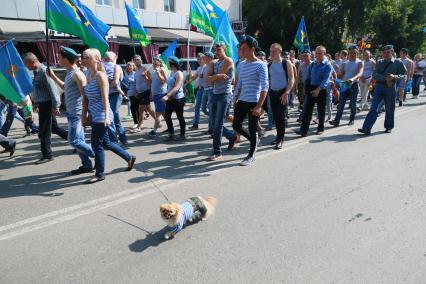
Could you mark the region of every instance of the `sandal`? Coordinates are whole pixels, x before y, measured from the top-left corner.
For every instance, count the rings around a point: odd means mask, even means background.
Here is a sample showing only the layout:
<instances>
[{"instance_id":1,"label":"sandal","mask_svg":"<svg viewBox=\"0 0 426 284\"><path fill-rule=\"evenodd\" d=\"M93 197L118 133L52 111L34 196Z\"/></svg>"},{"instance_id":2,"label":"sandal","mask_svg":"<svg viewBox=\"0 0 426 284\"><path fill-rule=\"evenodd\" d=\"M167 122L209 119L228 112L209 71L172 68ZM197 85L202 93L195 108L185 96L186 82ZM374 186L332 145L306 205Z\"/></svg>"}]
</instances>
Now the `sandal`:
<instances>
[{"instance_id":1,"label":"sandal","mask_svg":"<svg viewBox=\"0 0 426 284\"><path fill-rule=\"evenodd\" d=\"M131 129L130 132L131 133L133 134L138 133L142 131L140 128L134 128L136 129Z\"/></svg>"},{"instance_id":2,"label":"sandal","mask_svg":"<svg viewBox=\"0 0 426 284\"><path fill-rule=\"evenodd\" d=\"M105 177L104 176L100 177L97 177L95 176L90 179L85 181L85 184L91 184L99 182L105 180Z\"/></svg>"}]
</instances>

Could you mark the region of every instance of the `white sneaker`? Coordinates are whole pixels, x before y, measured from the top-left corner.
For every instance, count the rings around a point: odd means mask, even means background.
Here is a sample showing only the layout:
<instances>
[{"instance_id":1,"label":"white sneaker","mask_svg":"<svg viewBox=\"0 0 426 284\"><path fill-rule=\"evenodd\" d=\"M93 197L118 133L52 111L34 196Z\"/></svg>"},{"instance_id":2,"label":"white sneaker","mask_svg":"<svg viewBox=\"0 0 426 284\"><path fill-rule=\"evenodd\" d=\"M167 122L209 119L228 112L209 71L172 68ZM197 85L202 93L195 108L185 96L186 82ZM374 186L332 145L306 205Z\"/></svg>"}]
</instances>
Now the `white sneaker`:
<instances>
[{"instance_id":1,"label":"white sneaker","mask_svg":"<svg viewBox=\"0 0 426 284\"><path fill-rule=\"evenodd\" d=\"M242 166L248 166L255 162L255 158L254 156L252 157L247 156L239 165Z\"/></svg>"},{"instance_id":2,"label":"white sneaker","mask_svg":"<svg viewBox=\"0 0 426 284\"><path fill-rule=\"evenodd\" d=\"M137 124L135 124L130 128L132 129L136 129L137 128Z\"/></svg>"}]
</instances>

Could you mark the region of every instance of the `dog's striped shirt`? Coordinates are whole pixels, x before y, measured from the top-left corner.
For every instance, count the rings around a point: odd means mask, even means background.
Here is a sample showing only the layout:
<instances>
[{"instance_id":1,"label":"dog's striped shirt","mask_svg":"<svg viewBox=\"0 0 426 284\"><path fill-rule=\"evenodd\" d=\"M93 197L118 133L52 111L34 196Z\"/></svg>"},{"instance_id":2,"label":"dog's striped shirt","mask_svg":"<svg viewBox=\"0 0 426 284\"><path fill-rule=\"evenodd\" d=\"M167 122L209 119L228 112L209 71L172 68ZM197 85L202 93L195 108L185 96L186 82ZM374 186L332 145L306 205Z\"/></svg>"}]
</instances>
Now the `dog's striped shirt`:
<instances>
[{"instance_id":1,"label":"dog's striped shirt","mask_svg":"<svg viewBox=\"0 0 426 284\"><path fill-rule=\"evenodd\" d=\"M181 205L183 212L181 217L179 220L178 224L173 228L172 233L175 234L182 230L183 226L189 221L190 222L192 222L194 213L194 211L193 207L190 202L186 202Z\"/></svg>"}]
</instances>

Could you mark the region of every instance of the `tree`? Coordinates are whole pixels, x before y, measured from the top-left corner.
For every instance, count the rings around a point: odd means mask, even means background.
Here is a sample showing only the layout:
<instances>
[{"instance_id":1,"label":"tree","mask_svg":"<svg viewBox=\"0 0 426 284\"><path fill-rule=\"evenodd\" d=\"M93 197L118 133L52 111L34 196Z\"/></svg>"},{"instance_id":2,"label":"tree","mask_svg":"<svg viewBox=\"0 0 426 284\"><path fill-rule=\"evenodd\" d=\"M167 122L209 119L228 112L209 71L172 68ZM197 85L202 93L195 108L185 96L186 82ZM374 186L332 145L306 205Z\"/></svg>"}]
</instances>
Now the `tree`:
<instances>
[{"instance_id":1,"label":"tree","mask_svg":"<svg viewBox=\"0 0 426 284\"><path fill-rule=\"evenodd\" d=\"M243 0L243 7L244 18L248 22L247 33L253 34L257 37L262 48L266 49L274 42L280 42L288 51L292 46L300 18L304 15L311 47L321 44L325 45L330 53L344 48L344 42L348 39L355 43L355 39L369 33L375 34L374 43L378 46L388 44L393 44L398 48L407 47L414 52L424 50L426 43L426 38L422 30L426 20L426 0L315 0L307 1L285 0L270 0L266 1L254 0Z\"/></svg>"}]
</instances>

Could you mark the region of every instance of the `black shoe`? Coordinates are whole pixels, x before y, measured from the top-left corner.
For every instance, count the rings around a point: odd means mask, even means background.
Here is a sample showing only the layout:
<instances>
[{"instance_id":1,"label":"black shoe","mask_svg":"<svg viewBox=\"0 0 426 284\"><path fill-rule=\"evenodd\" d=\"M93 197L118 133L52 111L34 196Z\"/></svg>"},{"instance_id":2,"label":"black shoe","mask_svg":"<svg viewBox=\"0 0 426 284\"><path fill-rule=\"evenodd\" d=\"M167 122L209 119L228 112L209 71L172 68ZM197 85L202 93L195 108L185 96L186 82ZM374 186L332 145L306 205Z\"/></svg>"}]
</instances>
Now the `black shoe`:
<instances>
[{"instance_id":1,"label":"black shoe","mask_svg":"<svg viewBox=\"0 0 426 284\"><path fill-rule=\"evenodd\" d=\"M71 175L77 175L87 173L92 173L93 171L93 169L91 168L87 168L79 167L78 169L74 170L71 171Z\"/></svg>"},{"instance_id":2,"label":"black shoe","mask_svg":"<svg viewBox=\"0 0 426 284\"><path fill-rule=\"evenodd\" d=\"M298 135L300 135L302 137L307 137L307 133L303 133L299 130L295 130L294 132Z\"/></svg>"},{"instance_id":3,"label":"black shoe","mask_svg":"<svg viewBox=\"0 0 426 284\"><path fill-rule=\"evenodd\" d=\"M75 149L73 149L72 154L77 154L77 150Z\"/></svg>"},{"instance_id":4,"label":"black shoe","mask_svg":"<svg viewBox=\"0 0 426 284\"><path fill-rule=\"evenodd\" d=\"M272 146L276 145L278 143L277 140L273 140L270 144Z\"/></svg>"},{"instance_id":5,"label":"black shoe","mask_svg":"<svg viewBox=\"0 0 426 284\"><path fill-rule=\"evenodd\" d=\"M277 150L278 150L282 149L283 141L279 142L276 143L274 148L272 149Z\"/></svg>"},{"instance_id":6,"label":"black shoe","mask_svg":"<svg viewBox=\"0 0 426 284\"><path fill-rule=\"evenodd\" d=\"M323 131L318 131L317 130L316 135L321 135L325 132Z\"/></svg>"},{"instance_id":7,"label":"black shoe","mask_svg":"<svg viewBox=\"0 0 426 284\"><path fill-rule=\"evenodd\" d=\"M237 139L237 136L235 136L231 141L230 139L228 146L228 150L232 150L235 146L235 143Z\"/></svg>"},{"instance_id":8,"label":"black shoe","mask_svg":"<svg viewBox=\"0 0 426 284\"><path fill-rule=\"evenodd\" d=\"M371 133L371 131L369 130L364 129L360 128L362 129L358 129L358 133L359 132L366 135L370 135Z\"/></svg>"},{"instance_id":9,"label":"black shoe","mask_svg":"<svg viewBox=\"0 0 426 284\"><path fill-rule=\"evenodd\" d=\"M131 171L133 168L136 160L136 156L132 156L130 162L129 160L128 166L126 170L127 171Z\"/></svg>"},{"instance_id":10,"label":"black shoe","mask_svg":"<svg viewBox=\"0 0 426 284\"><path fill-rule=\"evenodd\" d=\"M178 135L180 136L175 137L177 136L174 137L174 141L186 141L186 135Z\"/></svg>"},{"instance_id":11,"label":"black shoe","mask_svg":"<svg viewBox=\"0 0 426 284\"><path fill-rule=\"evenodd\" d=\"M198 125L194 125L190 127L189 126L189 130L198 130L199 129Z\"/></svg>"},{"instance_id":12,"label":"black shoe","mask_svg":"<svg viewBox=\"0 0 426 284\"><path fill-rule=\"evenodd\" d=\"M354 121L349 121L348 126L354 125Z\"/></svg>"},{"instance_id":13,"label":"black shoe","mask_svg":"<svg viewBox=\"0 0 426 284\"><path fill-rule=\"evenodd\" d=\"M335 127L339 127L339 126L338 122L337 124L335 120L331 120L330 122L329 120L329 124L334 126Z\"/></svg>"},{"instance_id":14,"label":"black shoe","mask_svg":"<svg viewBox=\"0 0 426 284\"><path fill-rule=\"evenodd\" d=\"M386 128L385 133L392 133L392 129L387 129Z\"/></svg>"},{"instance_id":15,"label":"black shoe","mask_svg":"<svg viewBox=\"0 0 426 284\"><path fill-rule=\"evenodd\" d=\"M401 101L399 101L399 107L402 107L403 106L403 102Z\"/></svg>"},{"instance_id":16,"label":"black shoe","mask_svg":"<svg viewBox=\"0 0 426 284\"><path fill-rule=\"evenodd\" d=\"M16 142L13 142L13 145L11 146L10 153L10 157L12 157L14 155L16 147Z\"/></svg>"},{"instance_id":17,"label":"black shoe","mask_svg":"<svg viewBox=\"0 0 426 284\"><path fill-rule=\"evenodd\" d=\"M50 158L42 158L34 163L36 164L37 165L38 165L53 161L55 159L52 157Z\"/></svg>"},{"instance_id":18,"label":"black shoe","mask_svg":"<svg viewBox=\"0 0 426 284\"><path fill-rule=\"evenodd\" d=\"M174 135L170 135L163 141L166 142L176 141L176 139Z\"/></svg>"}]
</instances>

